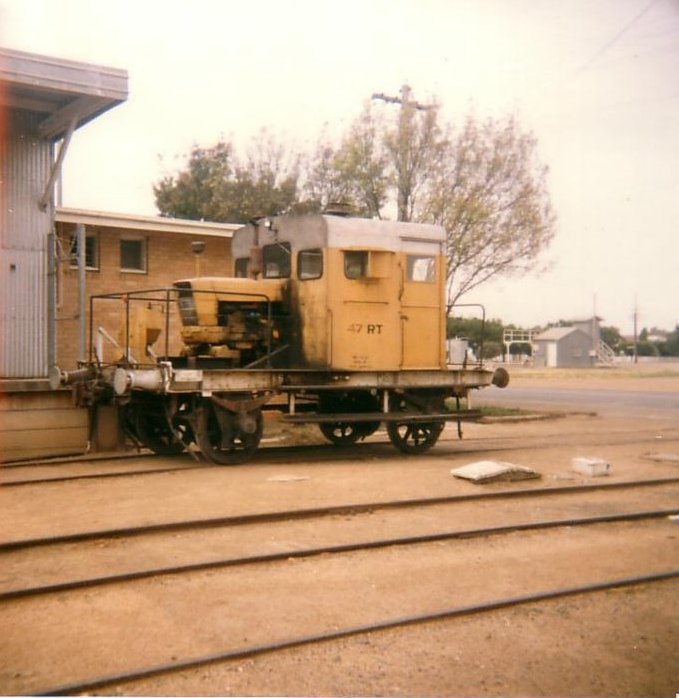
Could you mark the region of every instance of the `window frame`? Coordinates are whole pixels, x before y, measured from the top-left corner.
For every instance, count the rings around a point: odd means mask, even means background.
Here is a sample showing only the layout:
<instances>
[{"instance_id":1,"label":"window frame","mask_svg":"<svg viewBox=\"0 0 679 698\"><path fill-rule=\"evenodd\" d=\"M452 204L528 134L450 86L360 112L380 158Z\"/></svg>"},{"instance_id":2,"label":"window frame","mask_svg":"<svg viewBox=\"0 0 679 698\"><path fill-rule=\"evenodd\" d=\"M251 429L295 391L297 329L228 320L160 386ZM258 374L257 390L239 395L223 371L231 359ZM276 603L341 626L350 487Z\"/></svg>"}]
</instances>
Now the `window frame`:
<instances>
[{"instance_id":1,"label":"window frame","mask_svg":"<svg viewBox=\"0 0 679 698\"><path fill-rule=\"evenodd\" d=\"M344 256L343 263L344 274L347 279L352 280L363 279L368 278L369 266L369 259L370 255L369 251L363 250L344 250L343 252ZM360 273L356 274L350 274L348 270L348 261L350 256L361 256L362 260L360 264Z\"/></svg>"},{"instance_id":2,"label":"window frame","mask_svg":"<svg viewBox=\"0 0 679 698\"><path fill-rule=\"evenodd\" d=\"M99 236L97 231L85 231L85 269L89 271L99 271L100 267L100 255ZM74 230L70 235L69 240L69 268L74 269L78 269L78 257L77 242L78 238L77 234ZM90 266L87 262L88 241L92 241L93 247L93 255L95 264Z\"/></svg>"},{"instance_id":3,"label":"window frame","mask_svg":"<svg viewBox=\"0 0 679 698\"><path fill-rule=\"evenodd\" d=\"M269 279L283 279L290 278L292 273L292 251L290 242L273 242L262 247L262 278ZM267 264L277 263L284 258L279 255L276 259L267 259L267 253L273 249L278 249L286 252L286 265L283 266L279 265L279 273L275 275L271 275L267 273Z\"/></svg>"},{"instance_id":4,"label":"window frame","mask_svg":"<svg viewBox=\"0 0 679 698\"><path fill-rule=\"evenodd\" d=\"M148 239L144 236L124 235L120 237L119 244L119 264L120 272L124 273L143 274L148 274ZM141 244L141 268L138 268L123 266L123 242L135 242Z\"/></svg>"},{"instance_id":5,"label":"window frame","mask_svg":"<svg viewBox=\"0 0 679 698\"><path fill-rule=\"evenodd\" d=\"M237 278L248 278L249 274L249 264L250 260L249 257L242 257L234 259L234 276Z\"/></svg>"},{"instance_id":6,"label":"window frame","mask_svg":"<svg viewBox=\"0 0 679 698\"><path fill-rule=\"evenodd\" d=\"M408 253L406 257L406 281L414 283L420 283L435 284L437 279L436 256L429 254L418 254ZM430 262L427 278L423 279L419 279L414 277L415 266L416 262L422 260L429 260Z\"/></svg>"},{"instance_id":7,"label":"window frame","mask_svg":"<svg viewBox=\"0 0 679 698\"><path fill-rule=\"evenodd\" d=\"M323 277L324 271L324 266L323 249L319 247L315 248L310 248L298 251L297 256L297 278L301 281L306 281L317 280ZM320 270L316 275L310 276L302 276L302 255L308 254L311 253L320 257Z\"/></svg>"}]
</instances>

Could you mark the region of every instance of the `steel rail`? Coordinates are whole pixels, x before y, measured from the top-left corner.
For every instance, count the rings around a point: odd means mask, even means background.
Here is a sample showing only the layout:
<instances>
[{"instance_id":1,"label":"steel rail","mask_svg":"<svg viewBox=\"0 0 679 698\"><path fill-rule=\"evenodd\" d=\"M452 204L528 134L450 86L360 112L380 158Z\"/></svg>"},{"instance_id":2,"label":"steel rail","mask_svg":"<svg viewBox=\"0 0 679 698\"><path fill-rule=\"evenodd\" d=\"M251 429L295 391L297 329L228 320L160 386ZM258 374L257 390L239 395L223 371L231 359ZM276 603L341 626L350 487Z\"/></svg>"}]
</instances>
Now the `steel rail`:
<instances>
[{"instance_id":1,"label":"steel rail","mask_svg":"<svg viewBox=\"0 0 679 698\"><path fill-rule=\"evenodd\" d=\"M30 695L39 696L53 696L78 694L112 685L147 679L166 674L193 669L203 666L248 658L290 649L343 639L368 633L384 631L427 623L496 611L534 603L640 585L663 582L679 577L679 570L671 570L658 573L620 578L502 598L474 604L452 607L432 612L398 617L361 625L356 625L329 631L304 635L283 640L255 645L239 649L225 650L219 652L168 663L156 665L60 685L38 692L33 690Z\"/></svg>"},{"instance_id":2,"label":"steel rail","mask_svg":"<svg viewBox=\"0 0 679 698\"><path fill-rule=\"evenodd\" d=\"M315 449L324 449L324 459L328 462L343 460L355 455L353 448L392 446L388 440L381 440L340 448L326 443L288 446L279 446L259 448L253 458L246 464L251 466L266 463L285 461L299 451L309 451ZM0 482L0 488L34 485L102 478L161 474L178 470L190 470L202 468L212 469L226 466L218 466L207 462L203 465L199 465L162 469L129 471L40 478ZM545 443L537 443L533 445L486 446L472 449L474 454L520 450L535 450L545 447ZM2 464L2 468L37 467L65 467L73 463L82 463L86 461L74 459L57 463L38 462L30 463ZM613 441L598 441L596 446L619 446L634 443L657 442L656 437L648 437ZM427 457L441 458L450 455L450 452L439 450L425 453ZM143 457L148 454L135 454L129 457ZM395 457L413 457L395 453ZM438 446L442 446L446 442L439 439ZM455 454L471 452L455 450ZM514 437L498 437L502 440L509 439ZM149 453L149 457L160 457ZM365 457L368 458L370 454L364 453ZM119 456L120 460L126 456Z\"/></svg>"},{"instance_id":3,"label":"steel rail","mask_svg":"<svg viewBox=\"0 0 679 698\"><path fill-rule=\"evenodd\" d=\"M158 458L163 457L149 452L144 452L131 451L102 454L93 453L86 456L82 455L66 456L44 459L4 462L0 464L2 470L41 467L66 467L72 464L99 462L110 460L124 460L147 457ZM540 437L541 442L521 445L497 446L493 444L501 442L525 440L525 436L503 435L505 436L486 436L472 440L476 442L482 441L485 447L473 450L476 452L515 450L534 450L545 447L545 441L549 441L550 435ZM316 448L324 448L332 452L333 448L339 454L348 452L348 448L338 449L327 443L312 444L268 447L268 446L258 448L258 454L286 453L291 450L306 450ZM626 445L632 443L657 442L656 430L647 430L639 433L639 438L629 439L629 430L622 432L613 432L612 437L618 433L622 434L627 438L617 441L597 441L597 446L605 446ZM379 441L373 440L366 443L353 444L360 447L367 445L391 445L387 438ZM665 438L671 440L679 439L679 430L670 430ZM437 443L439 447L447 442L457 443L459 440L455 438L440 438ZM444 455L431 450L427 455Z\"/></svg>"},{"instance_id":4,"label":"steel rail","mask_svg":"<svg viewBox=\"0 0 679 698\"><path fill-rule=\"evenodd\" d=\"M72 481L92 479L103 479L121 477L128 477L147 475L153 475L165 473L199 469L203 469L214 466L206 464L204 465L196 465L156 468L156 469L137 470L125 471L124 472L112 471L100 473L90 473L75 475L40 478L9 481L0 483L0 488L6 488L26 486L30 485L68 482Z\"/></svg>"},{"instance_id":5,"label":"steel rail","mask_svg":"<svg viewBox=\"0 0 679 698\"><path fill-rule=\"evenodd\" d=\"M679 477L587 485L574 485L464 494L430 498L406 499L287 510L159 523L112 529L105 529L47 537L0 542L0 553L50 545L75 543L114 538L139 536L172 531L247 525L280 521L288 521L393 509L471 502L475 501L575 494L592 491L604 491L675 484L679 482Z\"/></svg>"},{"instance_id":6,"label":"steel rail","mask_svg":"<svg viewBox=\"0 0 679 698\"><path fill-rule=\"evenodd\" d=\"M291 550L273 553L261 554L149 569L103 576L0 592L0 602L34 596L118 583L136 581L152 577L164 576L232 567L277 562L285 560L306 558L326 554L339 554L397 546L414 545L458 539L466 539L530 531L536 531L554 528L635 521L679 515L679 509L667 509L565 519L558 519L454 531L448 531L410 536L378 539L342 544Z\"/></svg>"}]
</instances>

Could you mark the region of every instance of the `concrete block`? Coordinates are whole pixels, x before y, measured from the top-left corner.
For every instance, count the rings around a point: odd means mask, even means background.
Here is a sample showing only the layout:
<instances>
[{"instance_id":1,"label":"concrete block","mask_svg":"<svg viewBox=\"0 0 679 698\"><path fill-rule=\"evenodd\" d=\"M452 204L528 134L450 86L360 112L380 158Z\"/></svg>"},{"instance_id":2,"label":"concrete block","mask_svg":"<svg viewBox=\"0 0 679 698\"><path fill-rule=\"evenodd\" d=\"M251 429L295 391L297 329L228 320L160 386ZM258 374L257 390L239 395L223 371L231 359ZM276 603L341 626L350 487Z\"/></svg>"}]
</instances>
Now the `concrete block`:
<instances>
[{"instance_id":1,"label":"concrete block","mask_svg":"<svg viewBox=\"0 0 679 698\"><path fill-rule=\"evenodd\" d=\"M450 471L453 476L471 481L478 484L489 482L522 480L527 479L539 478L540 474L532 468L502 461L487 460L483 461L479 461L453 469Z\"/></svg>"},{"instance_id":2,"label":"concrete block","mask_svg":"<svg viewBox=\"0 0 679 698\"><path fill-rule=\"evenodd\" d=\"M591 477L608 476L610 469L610 464L601 458L593 457L577 457L572 459L572 470L578 473Z\"/></svg>"}]
</instances>

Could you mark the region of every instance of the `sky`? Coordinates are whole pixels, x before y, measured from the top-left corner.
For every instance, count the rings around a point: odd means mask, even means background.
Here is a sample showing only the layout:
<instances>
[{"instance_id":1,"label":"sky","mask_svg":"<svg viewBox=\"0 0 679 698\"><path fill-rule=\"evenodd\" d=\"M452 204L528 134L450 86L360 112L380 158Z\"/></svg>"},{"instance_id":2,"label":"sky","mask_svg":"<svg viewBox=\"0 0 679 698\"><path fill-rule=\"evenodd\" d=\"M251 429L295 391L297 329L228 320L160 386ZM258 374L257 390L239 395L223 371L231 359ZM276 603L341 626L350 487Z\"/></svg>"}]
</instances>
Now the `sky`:
<instances>
[{"instance_id":1,"label":"sky","mask_svg":"<svg viewBox=\"0 0 679 698\"><path fill-rule=\"evenodd\" d=\"M522 127L536 135L539 160L549 167L548 185L557 218L557 236L539 260L543 272L489 281L463 299L485 304L487 316L525 328L599 315L604 323L631 335L636 311L639 327L673 329L679 322L679 0L345 0L341 4L324 0L133 0L0 0L0 46L128 70L129 100L75 132L63 171L63 206L154 216L153 182L180 169L192 145L210 146L223 137L242 147L264 127L295 148L312 148L323 132L342 133L374 92L397 95L402 84L410 85L418 102L437 97L443 119L455 125L471 113L479 118L515 115Z\"/></svg>"}]
</instances>

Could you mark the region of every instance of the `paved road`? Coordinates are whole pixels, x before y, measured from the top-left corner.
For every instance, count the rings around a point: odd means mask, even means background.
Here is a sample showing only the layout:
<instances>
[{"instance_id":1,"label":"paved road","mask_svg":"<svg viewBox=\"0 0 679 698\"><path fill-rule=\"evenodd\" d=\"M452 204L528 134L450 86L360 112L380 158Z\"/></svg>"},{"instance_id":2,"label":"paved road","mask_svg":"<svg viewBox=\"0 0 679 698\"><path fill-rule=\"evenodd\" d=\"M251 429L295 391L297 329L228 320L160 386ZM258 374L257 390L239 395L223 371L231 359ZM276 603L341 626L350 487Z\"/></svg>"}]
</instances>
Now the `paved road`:
<instances>
[{"instance_id":1,"label":"paved road","mask_svg":"<svg viewBox=\"0 0 679 698\"><path fill-rule=\"evenodd\" d=\"M493 388L479 391L472 396L474 406L489 405L496 405L538 409L560 409L584 411L595 411L601 414L618 415L638 415L642 417L670 417L676 414L679 420L679 392L629 391L613 388L609 389L555 388L547 386L523 387L515 387L510 384L506 389L501 390Z\"/></svg>"}]
</instances>

